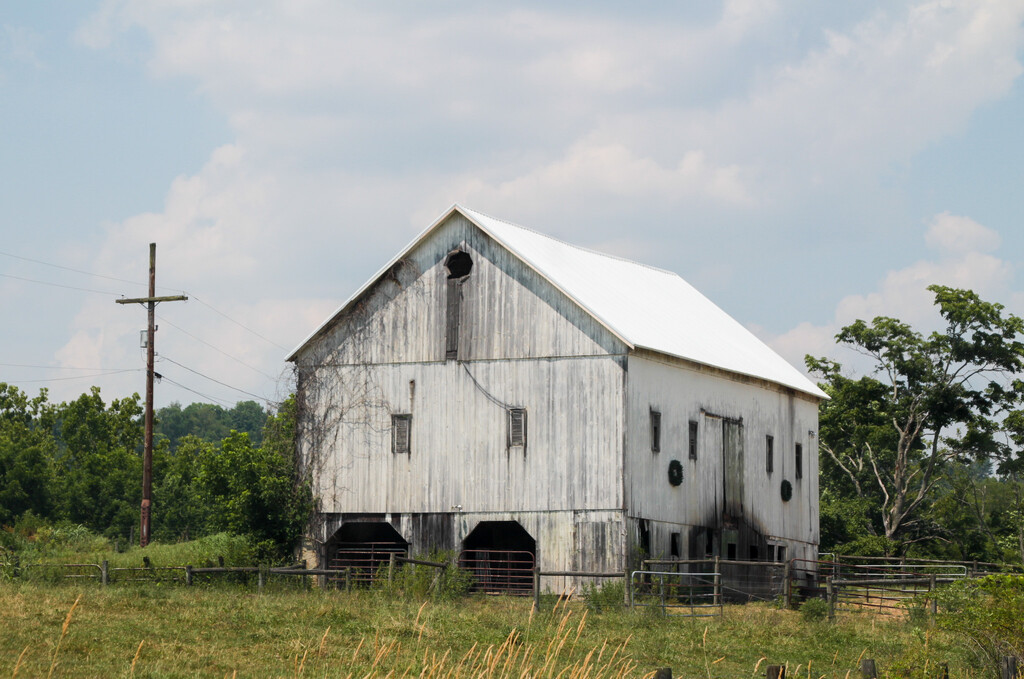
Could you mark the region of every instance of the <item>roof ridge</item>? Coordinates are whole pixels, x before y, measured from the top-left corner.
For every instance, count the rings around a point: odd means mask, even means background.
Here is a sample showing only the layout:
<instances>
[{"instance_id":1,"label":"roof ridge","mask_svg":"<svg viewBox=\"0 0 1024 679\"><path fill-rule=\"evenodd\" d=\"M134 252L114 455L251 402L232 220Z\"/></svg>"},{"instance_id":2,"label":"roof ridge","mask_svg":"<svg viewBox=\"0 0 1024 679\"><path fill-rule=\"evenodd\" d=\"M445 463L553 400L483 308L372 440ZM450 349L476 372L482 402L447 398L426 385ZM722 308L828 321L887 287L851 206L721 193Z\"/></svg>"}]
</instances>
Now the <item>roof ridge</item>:
<instances>
[{"instance_id":1,"label":"roof ridge","mask_svg":"<svg viewBox=\"0 0 1024 679\"><path fill-rule=\"evenodd\" d=\"M492 220L517 228L577 250L645 268L654 271L670 275L685 281L678 273L616 255L599 251L572 243L525 226L486 213L455 202L456 208L474 213Z\"/></svg>"}]
</instances>

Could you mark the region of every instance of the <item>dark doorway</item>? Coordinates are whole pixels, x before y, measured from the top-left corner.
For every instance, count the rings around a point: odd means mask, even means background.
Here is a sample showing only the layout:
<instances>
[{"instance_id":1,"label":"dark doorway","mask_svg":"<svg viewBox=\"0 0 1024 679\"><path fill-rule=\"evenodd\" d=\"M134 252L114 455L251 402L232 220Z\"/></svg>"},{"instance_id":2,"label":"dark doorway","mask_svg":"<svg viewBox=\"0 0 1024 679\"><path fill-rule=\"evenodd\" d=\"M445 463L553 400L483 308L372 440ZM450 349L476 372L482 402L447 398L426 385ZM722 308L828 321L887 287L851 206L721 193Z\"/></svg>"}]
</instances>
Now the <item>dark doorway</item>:
<instances>
[{"instance_id":1,"label":"dark doorway","mask_svg":"<svg viewBox=\"0 0 1024 679\"><path fill-rule=\"evenodd\" d=\"M344 572L335 579L341 584L347 584L352 586L365 585L372 583L382 569L387 567L392 554L408 556L408 543L389 522L373 522L349 522L342 525L326 544L327 567Z\"/></svg>"},{"instance_id":2,"label":"dark doorway","mask_svg":"<svg viewBox=\"0 0 1024 679\"><path fill-rule=\"evenodd\" d=\"M460 567L470 572L474 579L473 590L491 593L528 595L532 593L536 548L536 541L517 521L485 521L479 523L463 542L463 551L460 557Z\"/></svg>"}]
</instances>

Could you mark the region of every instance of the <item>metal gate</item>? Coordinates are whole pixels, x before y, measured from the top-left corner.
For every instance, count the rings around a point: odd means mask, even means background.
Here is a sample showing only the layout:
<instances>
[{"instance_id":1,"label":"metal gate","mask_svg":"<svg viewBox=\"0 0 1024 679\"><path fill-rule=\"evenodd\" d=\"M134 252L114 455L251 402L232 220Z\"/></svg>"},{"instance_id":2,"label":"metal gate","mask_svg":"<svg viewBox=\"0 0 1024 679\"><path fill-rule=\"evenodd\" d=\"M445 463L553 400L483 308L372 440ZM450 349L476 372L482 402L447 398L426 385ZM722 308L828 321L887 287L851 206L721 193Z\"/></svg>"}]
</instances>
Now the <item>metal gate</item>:
<instances>
[{"instance_id":1,"label":"metal gate","mask_svg":"<svg viewBox=\"0 0 1024 679\"><path fill-rule=\"evenodd\" d=\"M339 570L339 576L327 578L332 582L342 586L369 586L380 577L387 579L383 571L387 568L392 554L407 557L408 548L404 545L388 542L357 542L355 543L338 543L335 549L328 560L328 569Z\"/></svg>"},{"instance_id":2,"label":"metal gate","mask_svg":"<svg viewBox=\"0 0 1024 679\"><path fill-rule=\"evenodd\" d=\"M473 575L471 591L492 594L506 594L522 596L530 596L533 592L533 571L535 564L535 556L532 552L524 551L492 550L477 549L463 551L459 558L459 566Z\"/></svg>"}]
</instances>

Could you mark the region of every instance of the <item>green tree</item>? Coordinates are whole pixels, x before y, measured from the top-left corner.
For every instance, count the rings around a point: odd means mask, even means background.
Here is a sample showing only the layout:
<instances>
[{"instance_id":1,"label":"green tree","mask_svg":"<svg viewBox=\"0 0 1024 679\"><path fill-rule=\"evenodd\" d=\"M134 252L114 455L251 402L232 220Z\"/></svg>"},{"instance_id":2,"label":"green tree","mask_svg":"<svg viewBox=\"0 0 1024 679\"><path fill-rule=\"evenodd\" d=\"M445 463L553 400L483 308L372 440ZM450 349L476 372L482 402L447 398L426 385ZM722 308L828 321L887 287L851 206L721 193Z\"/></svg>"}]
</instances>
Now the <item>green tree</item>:
<instances>
[{"instance_id":1,"label":"green tree","mask_svg":"<svg viewBox=\"0 0 1024 679\"><path fill-rule=\"evenodd\" d=\"M37 398L30 398L13 385L0 382L0 524L12 523L29 510L38 516L48 516L52 508L53 455L56 446L52 434L44 421L44 415L48 408L46 391L42 390Z\"/></svg>"},{"instance_id":2,"label":"green tree","mask_svg":"<svg viewBox=\"0 0 1024 679\"><path fill-rule=\"evenodd\" d=\"M54 409L54 424L58 446L55 456L55 517L83 525L92 530L112 536L125 534L137 522L141 495L141 451L143 440L142 410L137 393L126 399L115 399L106 407L98 387L92 387L90 392L73 401L61 404Z\"/></svg>"},{"instance_id":3,"label":"green tree","mask_svg":"<svg viewBox=\"0 0 1024 679\"><path fill-rule=\"evenodd\" d=\"M201 458L200 482L203 494L211 509L212 525L218 529L249 535L264 558L283 558L300 538L312 507L309 485L300 478L294 452L295 408L294 398L290 397L275 416L267 420L263 446L254 446L247 434L232 431L222 442L217 452Z\"/></svg>"},{"instance_id":4,"label":"green tree","mask_svg":"<svg viewBox=\"0 0 1024 679\"><path fill-rule=\"evenodd\" d=\"M871 375L853 378L844 375L839 362L807 356L808 368L823 378L823 387L831 398L820 408L820 446L823 453L822 485L843 497L867 498L876 509L870 530L891 545L932 538L938 534L923 512L948 463L970 457L986 457L998 449L993 420L1011 401L1010 378L1024 369L1024 347L1019 338L1024 331L1024 320L1004 312L1002 305L986 302L970 291L934 285L929 287L946 327L925 337L898 319L877 316L870 324L860 320L840 330L836 340L868 357L874 363Z\"/></svg>"}]
</instances>

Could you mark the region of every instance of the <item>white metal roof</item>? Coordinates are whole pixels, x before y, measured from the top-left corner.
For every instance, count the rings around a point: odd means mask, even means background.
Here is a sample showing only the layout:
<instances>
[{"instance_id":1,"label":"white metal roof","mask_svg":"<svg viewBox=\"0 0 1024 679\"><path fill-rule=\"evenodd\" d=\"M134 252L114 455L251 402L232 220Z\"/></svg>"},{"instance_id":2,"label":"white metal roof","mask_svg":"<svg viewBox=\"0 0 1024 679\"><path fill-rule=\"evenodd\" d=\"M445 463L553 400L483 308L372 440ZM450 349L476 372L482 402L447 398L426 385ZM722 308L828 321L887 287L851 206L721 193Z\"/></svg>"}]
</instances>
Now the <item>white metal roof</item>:
<instances>
[{"instance_id":1,"label":"white metal roof","mask_svg":"<svg viewBox=\"0 0 1024 679\"><path fill-rule=\"evenodd\" d=\"M744 327L675 273L585 249L455 204L375 275L290 355L288 360L294 360L299 350L367 289L386 271L456 211L463 215L577 303L627 344L745 375L764 379L821 398L827 397L817 386Z\"/></svg>"}]
</instances>

